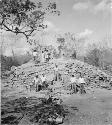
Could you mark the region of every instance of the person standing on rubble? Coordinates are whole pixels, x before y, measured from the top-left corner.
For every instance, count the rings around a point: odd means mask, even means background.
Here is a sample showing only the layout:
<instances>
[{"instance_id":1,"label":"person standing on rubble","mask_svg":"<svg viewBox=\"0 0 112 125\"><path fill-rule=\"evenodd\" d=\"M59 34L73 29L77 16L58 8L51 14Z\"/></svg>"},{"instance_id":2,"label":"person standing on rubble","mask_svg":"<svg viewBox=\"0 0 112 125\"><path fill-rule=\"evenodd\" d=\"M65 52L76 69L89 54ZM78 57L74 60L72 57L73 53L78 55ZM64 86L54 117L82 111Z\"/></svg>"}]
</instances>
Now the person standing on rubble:
<instances>
[{"instance_id":1,"label":"person standing on rubble","mask_svg":"<svg viewBox=\"0 0 112 125\"><path fill-rule=\"evenodd\" d=\"M110 86L112 89L112 78L110 78Z\"/></svg>"},{"instance_id":2,"label":"person standing on rubble","mask_svg":"<svg viewBox=\"0 0 112 125\"><path fill-rule=\"evenodd\" d=\"M58 72L59 68L58 70L58 65L55 64L54 70L55 80L53 81L59 81L58 75L60 74Z\"/></svg>"},{"instance_id":3,"label":"person standing on rubble","mask_svg":"<svg viewBox=\"0 0 112 125\"><path fill-rule=\"evenodd\" d=\"M84 86L85 85L85 81L81 74L79 74L78 83L80 86L80 94L82 94L86 93Z\"/></svg>"},{"instance_id":4,"label":"person standing on rubble","mask_svg":"<svg viewBox=\"0 0 112 125\"><path fill-rule=\"evenodd\" d=\"M48 62L49 61L48 50L46 50L44 54L45 62Z\"/></svg>"},{"instance_id":5,"label":"person standing on rubble","mask_svg":"<svg viewBox=\"0 0 112 125\"><path fill-rule=\"evenodd\" d=\"M34 78L34 83L36 90L36 92L41 90L42 89L42 85L41 81L39 77L39 75L36 75Z\"/></svg>"},{"instance_id":6,"label":"person standing on rubble","mask_svg":"<svg viewBox=\"0 0 112 125\"><path fill-rule=\"evenodd\" d=\"M49 51L47 61L49 62L51 59L51 53Z\"/></svg>"},{"instance_id":7,"label":"person standing on rubble","mask_svg":"<svg viewBox=\"0 0 112 125\"><path fill-rule=\"evenodd\" d=\"M76 87L77 80L75 76L76 75L72 75L70 79L71 85L70 83L71 87L70 85L71 88L70 89L74 92L72 93L77 93L77 85Z\"/></svg>"},{"instance_id":8,"label":"person standing on rubble","mask_svg":"<svg viewBox=\"0 0 112 125\"><path fill-rule=\"evenodd\" d=\"M44 51L42 51L41 54L41 62L44 62L45 60L44 55Z\"/></svg>"},{"instance_id":9,"label":"person standing on rubble","mask_svg":"<svg viewBox=\"0 0 112 125\"><path fill-rule=\"evenodd\" d=\"M46 77L43 73L40 78L41 78L42 87L46 88L47 86Z\"/></svg>"},{"instance_id":10,"label":"person standing on rubble","mask_svg":"<svg viewBox=\"0 0 112 125\"><path fill-rule=\"evenodd\" d=\"M33 52L33 56L34 62L36 59L37 55L37 51L35 49Z\"/></svg>"}]
</instances>

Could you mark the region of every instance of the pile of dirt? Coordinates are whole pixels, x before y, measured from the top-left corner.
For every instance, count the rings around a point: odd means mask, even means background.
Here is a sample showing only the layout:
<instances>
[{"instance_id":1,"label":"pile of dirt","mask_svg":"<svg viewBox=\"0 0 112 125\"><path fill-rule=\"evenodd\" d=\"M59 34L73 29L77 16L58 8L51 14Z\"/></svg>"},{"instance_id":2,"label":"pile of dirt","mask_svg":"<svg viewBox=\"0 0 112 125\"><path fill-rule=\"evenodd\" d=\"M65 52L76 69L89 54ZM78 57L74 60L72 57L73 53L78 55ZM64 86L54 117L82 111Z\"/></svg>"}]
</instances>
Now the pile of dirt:
<instances>
[{"instance_id":1,"label":"pile of dirt","mask_svg":"<svg viewBox=\"0 0 112 125\"><path fill-rule=\"evenodd\" d=\"M84 78L85 78L86 82L86 86L101 87L105 88L110 89L112 88L111 83L112 85L112 76L110 75L108 75L104 72L95 67L82 62L77 60L71 60L73 61L55 62L43 63L36 65L38 64L27 64L16 68L16 69L7 79L3 81L5 85L6 84L10 85L14 84L16 86L21 86L19 85L25 86L29 86L29 85L32 81L36 73L40 75L41 74L46 74L48 82L52 80L54 76L54 70L55 64L57 64L59 68L59 72L63 78L63 86L68 86L68 85L70 81L69 75L74 74L81 73Z\"/></svg>"}]
</instances>

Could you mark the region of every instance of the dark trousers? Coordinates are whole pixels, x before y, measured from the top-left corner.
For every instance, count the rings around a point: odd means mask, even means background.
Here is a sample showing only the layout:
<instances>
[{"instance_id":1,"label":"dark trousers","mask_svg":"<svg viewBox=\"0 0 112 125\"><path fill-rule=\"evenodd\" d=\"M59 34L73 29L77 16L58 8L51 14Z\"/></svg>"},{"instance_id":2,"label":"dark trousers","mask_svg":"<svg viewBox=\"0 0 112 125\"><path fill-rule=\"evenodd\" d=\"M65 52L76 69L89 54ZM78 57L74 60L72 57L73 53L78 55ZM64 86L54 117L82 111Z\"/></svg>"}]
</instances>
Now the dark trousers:
<instances>
[{"instance_id":1,"label":"dark trousers","mask_svg":"<svg viewBox=\"0 0 112 125\"><path fill-rule=\"evenodd\" d=\"M77 88L76 83L72 83L71 86L71 90L74 92L72 93L77 93Z\"/></svg>"},{"instance_id":2,"label":"dark trousers","mask_svg":"<svg viewBox=\"0 0 112 125\"><path fill-rule=\"evenodd\" d=\"M61 74L59 72L55 72L55 81L61 81L62 79Z\"/></svg>"},{"instance_id":3,"label":"dark trousers","mask_svg":"<svg viewBox=\"0 0 112 125\"><path fill-rule=\"evenodd\" d=\"M36 56L33 57L34 61L36 60Z\"/></svg>"},{"instance_id":4,"label":"dark trousers","mask_svg":"<svg viewBox=\"0 0 112 125\"><path fill-rule=\"evenodd\" d=\"M80 85L80 92L81 94L85 94L86 92L84 86L84 84L82 82Z\"/></svg>"},{"instance_id":5,"label":"dark trousers","mask_svg":"<svg viewBox=\"0 0 112 125\"><path fill-rule=\"evenodd\" d=\"M43 89L46 89L48 86L47 82L45 80L42 84Z\"/></svg>"},{"instance_id":6,"label":"dark trousers","mask_svg":"<svg viewBox=\"0 0 112 125\"><path fill-rule=\"evenodd\" d=\"M30 92L32 88L32 85L30 85Z\"/></svg>"},{"instance_id":7,"label":"dark trousers","mask_svg":"<svg viewBox=\"0 0 112 125\"><path fill-rule=\"evenodd\" d=\"M36 84L36 92L41 90L42 89L42 85L40 85Z\"/></svg>"}]
</instances>

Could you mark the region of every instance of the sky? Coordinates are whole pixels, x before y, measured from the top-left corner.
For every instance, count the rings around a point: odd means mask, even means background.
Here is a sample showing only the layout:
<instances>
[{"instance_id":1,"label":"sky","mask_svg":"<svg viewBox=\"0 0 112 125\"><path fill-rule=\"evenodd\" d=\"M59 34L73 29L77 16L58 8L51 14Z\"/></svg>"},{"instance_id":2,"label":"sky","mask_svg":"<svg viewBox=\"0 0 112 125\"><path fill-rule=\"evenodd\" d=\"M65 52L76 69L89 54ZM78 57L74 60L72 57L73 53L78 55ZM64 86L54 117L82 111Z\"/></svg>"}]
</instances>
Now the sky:
<instances>
[{"instance_id":1,"label":"sky","mask_svg":"<svg viewBox=\"0 0 112 125\"><path fill-rule=\"evenodd\" d=\"M69 32L73 33L80 38L87 38L90 42L94 41L93 42L101 41L104 38L108 36L112 35L112 30L111 32L112 26L112 22L111 24L112 18L112 1L110 0L56 0L57 5L57 9L60 10L60 16L48 16L44 21L44 23L48 25L48 27L45 31L45 32L49 34L56 33L62 33ZM6 54L4 55L11 55L11 48L13 48L16 52L17 53L22 53L22 54L29 49L28 44L26 44L26 40L24 37L20 36L14 36L13 34L4 32L2 35L6 36L5 37L0 39L1 41L3 40L8 44L7 48L4 53ZM48 39L45 38L47 43L55 44L53 40L54 39L52 35L51 37L53 38L48 37ZM14 41L17 41L15 44Z\"/></svg>"},{"instance_id":2,"label":"sky","mask_svg":"<svg viewBox=\"0 0 112 125\"><path fill-rule=\"evenodd\" d=\"M112 24L111 26L112 16L112 1L108 0L57 0L59 10L61 11L61 15L60 16L50 17L48 20L49 25L58 31L59 30L65 32L72 32L79 35L84 37L85 36L91 36L91 39L94 40L101 40L104 36L112 34L111 33Z\"/></svg>"}]
</instances>

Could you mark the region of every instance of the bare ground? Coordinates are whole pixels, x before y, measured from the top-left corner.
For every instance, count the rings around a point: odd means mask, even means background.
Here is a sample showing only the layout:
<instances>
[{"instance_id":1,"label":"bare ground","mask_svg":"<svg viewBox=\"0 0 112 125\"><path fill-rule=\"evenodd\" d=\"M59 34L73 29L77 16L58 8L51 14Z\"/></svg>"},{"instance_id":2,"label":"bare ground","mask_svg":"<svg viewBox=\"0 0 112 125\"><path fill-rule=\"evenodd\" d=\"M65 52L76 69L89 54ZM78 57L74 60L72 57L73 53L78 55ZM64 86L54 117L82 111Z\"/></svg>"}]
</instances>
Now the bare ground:
<instances>
[{"instance_id":1,"label":"bare ground","mask_svg":"<svg viewBox=\"0 0 112 125\"><path fill-rule=\"evenodd\" d=\"M87 89L87 93L84 95L77 94L69 95L62 95L61 97L63 100L63 104L69 107L70 107L70 113L65 119L63 124L61 125L112 125L112 90L101 89L91 88L93 89L89 88L91 89ZM37 93L33 91L34 92L27 92L23 90L19 89L12 89L2 88L2 105L6 102L12 100L12 99L16 99L22 97L34 97L34 96L38 98L41 97L45 96L45 93L47 92L41 92ZM31 123L29 123L27 119L24 118L19 124L20 125L31 125ZM77 108L79 110L76 110L76 106Z\"/></svg>"},{"instance_id":2,"label":"bare ground","mask_svg":"<svg viewBox=\"0 0 112 125\"><path fill-rule=\"evenodd\" d=\"M62 125L112 125L112 91L107 90L103 89L94 89L94 91L92 92L88 92L88 94L84 95L73 95L65 99L64 102L65 104L70 106L72 107L76 107L80 110L76 113L73 114L75 115L68 116L71 118L67 118L69 119Z\"/></svg>"}]
</instances>

